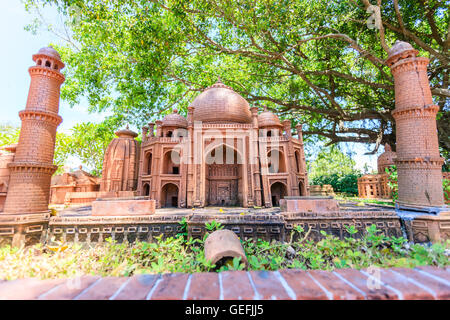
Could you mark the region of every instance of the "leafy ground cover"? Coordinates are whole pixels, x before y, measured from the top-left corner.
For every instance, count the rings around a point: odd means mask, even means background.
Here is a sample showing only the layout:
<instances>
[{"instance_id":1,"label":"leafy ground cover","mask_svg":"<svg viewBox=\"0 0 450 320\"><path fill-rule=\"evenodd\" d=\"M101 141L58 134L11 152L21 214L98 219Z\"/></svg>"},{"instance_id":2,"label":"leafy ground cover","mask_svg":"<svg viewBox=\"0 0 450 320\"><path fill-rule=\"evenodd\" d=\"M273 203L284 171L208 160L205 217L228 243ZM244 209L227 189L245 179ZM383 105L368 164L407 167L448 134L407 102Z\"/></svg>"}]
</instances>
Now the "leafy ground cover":
<instances>
[{"instance_id":1,"label":"leafy ground cover","mask_svg":"<svg viewBox=\"0 0 450 320\"><path fill-rule=\"evenodd\" d=\"M164 239L158 238L152 243L142 242L117 244L110 240L105 243L85 248L76 244L61 244L54 246L37 245L25 248L16 248L5 246L0 248L0 279L13 279L27 277L48 278L71 277L87 274L106 276L129 276L142 273L186 272L187 273L246 269L245 265L238 259L229 260L219 268L207 261L204 255L204 242L208 234L202 239L188 238L186 233L180 233L177 237ZM443 267L449 265L450 241L429 245L413 244L407 243L406 239L385 236L372 224L361 239L348 238L341 240L322 232L323 239L318 242L310 241L308 232L297 226L287 242L276 242L241 240L249 261L248 270L274 270L290 268L331 270L337 268L365 268L370 266L387 267L413 267L421 265L431 265ZM224 227L215 222L206 226L210 232ZM359 232L351 225L348 230L351 235Z\"/></svg>"}]
</instances>

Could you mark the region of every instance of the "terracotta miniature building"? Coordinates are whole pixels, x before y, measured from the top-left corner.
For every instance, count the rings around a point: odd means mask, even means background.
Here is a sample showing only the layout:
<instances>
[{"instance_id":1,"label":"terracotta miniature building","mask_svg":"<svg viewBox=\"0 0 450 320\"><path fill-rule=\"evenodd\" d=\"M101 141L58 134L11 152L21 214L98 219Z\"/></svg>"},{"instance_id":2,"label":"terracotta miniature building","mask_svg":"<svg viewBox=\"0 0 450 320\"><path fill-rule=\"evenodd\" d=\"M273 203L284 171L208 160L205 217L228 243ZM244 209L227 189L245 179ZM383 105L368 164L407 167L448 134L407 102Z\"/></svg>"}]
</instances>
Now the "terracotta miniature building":
<instances>
[{"instance_id":1,"label":"terracotta miniature building","mask_svg":"<svg viewBox=\"0 0 450 320\"><path fill-rule=\"evenodd\" d=\"M100 178L94 176L83 170L81 165L79 169L73 172L66 172L60 175L53 176L51 180L50 195L50 204L65 204L65 198L67 193L78 192L95 192L99 191L100 187Z\"/></svg>"},{"instance_id":2,"label":"terracotta miniature building","mask_svg":"<svg viewBox=\"0 0 450 320\"><path fill-rule=\"evenodd\" d=\"M395 87L395 109L392 113L396 123L396 135L397 155L395 162L398 172L398 205L416 208L444 206L442 182L442 167L444 159L439 154L436 118L439 107L433 103L427 72L427 67L429 60L425 57L417 57L418 51L406 42L397 41L389 52L386 63L390 68L394 77Z\"/></svg>"},{"instance_id":3,"label":"terracotta miniature building","mask_svg":"<svg viewBox=\"0 0 450 320\"><path fill-rule=\"evenodd\" d=\"M105 153L102 173L102 177L100 189L102 191L132 191L137 189L138 170L140 147L138 142L133 138L137 137L137 134L127 128L116 132L117 138L113 139L109 145Z\"/></svg>"},{"instance_id":4,"label":"terracotta miniature building","mask_svg":"<svg viewBox=\"0 0 450 320\"><path fill-rule=\"evenodd\" d=\"M6 146L0 148L0 212L3 211L4 204L6 199L10 177L10 171L8 165L13 162L17 145L16 143L12 145Z\"/></svg>"},{"instance_id":5,"label":"terracotta miniature building","mask_svg":"<svg viewBox=\"0 0 450 320\"><path fill-rule=\"evenodd\" d=\"M377 160L377 164L378 174L368 174L358 178L358 196L361 198L391 198L392 196L391 190L388 185L389 178L387 172L386 174L386 169L394 165L394 160L396 156L396 153L392 151L391 147L387 144L385 144L385 151L379 156Z\"/></svg>"},{"instance_id":6,"label":"terracotta miniature building","mask_svg":"<svg viewBox=\"0 0 450 320\"><path fill-rule=\"evenodd\" d=\"M240 206L244 207L261 206L269 207L279 205L279 200L285 196L309 195L301 126L297 127L298 138L292 137L290 120L281 123L277 116L267 110L258 115L256 107L250 107L247 101L230 87L226 86L220 80L196 97L188 109L187 119L175 111L156 122L156 134L152 123L142 129L142 143L139 160L139 171L137 189L140 195L147 196L157 201L157 207L199 207L215 205L224 206ZM122 172L126 168L131 171L116 180L116 185L124 185L125 179L130 179L126 186L131 189L135 172L133 160L123 164L119 161L117 165L110 165L114 159L108 154L105 158L106 175L104 179L109 180L112 172ZM129 150L138 150L137 145L133 143Z\"/></svg>"},{"instance_id":7,"label":"terracotta miniature building","mask_svg":"<svg viewBox=\"0 0 450 320\"><path fill-rule=\"evenodd\" d=\"M335 196L334 190L332 186L333 185L325 184L323 185L310 185L309 188L311 197L312 196Z\"/></svg>"},{"instance_id":8,"label":"terracotta miniature building","mask_svg":"<svg viewBox=\"0 0 450 320\"><path fill-rule=\"evenodd\" d=\"M56 130L62 119L58 114L60 93L60 85L66 80L60 71L64 66L59 54L52 47L40 49L32 58L37 64L29 68L31 80L26 108L19 113L22 123L18 145L13 162L8 165L10 172L10 181L3 214L19 214L40 213L48 211L51 177L58 167L53 164Z\"/></svg>"}]
</instances>

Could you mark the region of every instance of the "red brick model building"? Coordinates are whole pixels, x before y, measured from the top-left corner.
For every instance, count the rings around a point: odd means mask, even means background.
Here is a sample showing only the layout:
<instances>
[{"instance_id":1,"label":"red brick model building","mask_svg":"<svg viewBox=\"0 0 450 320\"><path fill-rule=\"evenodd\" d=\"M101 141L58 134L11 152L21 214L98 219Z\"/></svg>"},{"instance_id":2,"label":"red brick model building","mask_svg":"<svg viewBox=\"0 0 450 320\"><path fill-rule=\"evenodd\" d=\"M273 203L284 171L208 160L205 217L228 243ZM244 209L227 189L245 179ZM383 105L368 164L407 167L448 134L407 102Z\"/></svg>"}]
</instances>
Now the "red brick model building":
<instances>
[{"instance_id":1,"label":"red brick model building","mask_svg":"<svg viewBox=\"0 0 450 320\"><path fill-rule=\"evenodd\" d=\"M100 178L94 176L83 170L80 165L79 169L73 172L65 172L62 174L53 176L51 180L50 195L50 204L65 204L66 195L69 193L77 193L84 192L82 193L98 192L100 188Z\"/></svg>"},{"instance_id":2,"label":"red brick model building","mask_svg":"<svg viewBox=\"0 0 450 320\"><path fill-rule=\"evenodd\" d=\"M425 207L438 207L444 205L442 182L442 167L444 159L439 155L436 117L439 107L433 103L427 73L428 58L422 57L417 57L418 51L406 42L397 41L389 52L386 63L391 69L395 83L395 109L392 114L396 122L396 137L397 155L395 162L398 172L398 205L420 208Z\"/></svg>"},{"instance_id":3,"label":"red brick model building","mask_svg":"<svg viewBox=\"0 0 450 320\"><path fill-rule=\"evenodd\" d=\"M138 141L133 138L137 137L137 134L127 128L116 132L117 138L113 139L109 145L105 153L102 173L102 177L100 191L132 191L137 189L139 156L140 148Z\"/></svg>"},{"instance_id":4,"label":"red brick model building","mask_svg":"<svg viewBox=\"0 0 450 320\"><path fill-rule=\"evenodd\" d=\"M290 120L281 123L277 116L267 110L258 115L256 107L250 108L248 102L231 88L219 81L205 90L189 106L187 119L175 111L156 122L156 134L155 124L150 123L142 129L142 144L139 157L131 155L138 149L137 143L126 142L113 157L111 151L105 156L104 181L112 180L114 172L116 172L114 185L124 191L133 186L135 174L133 159L139 159L139 170L137 188L138 194L155 199L158 207L202 207L210 205L251 207L252 206L278 206L280 199L286 196L308 195L308 185L301 126L297 126L298 138L292 138ZM117 149L118 142L114 141L109 148ZM126 138L129 142L137 134L130 134ZM129 153L124 156L123 150Z\"/></svg>"},{"instance_id":5,"label":"red brick model building","mask_svg":"<svg viewBox=\"0 0 450 320\"><path fill-rule=\"evenodd\" d=\"M18 145L13 162L9 164L10 174L10 180L3 214L17 214L40 213L48 211L49 197L51 177L57 168L53 163L56 132L57 126L62 122L62 118L58 115L60 92L60 87L65 79L60 71L64 66L59 54L53 48L41 48L38 53L32 56L37 65L28 68L31 80L26 108L19 113L22 123Z\"/></svg>"},{"instance_id":6,"label":"red brick model building","mask_svg":"<svg viewBox=\"0 0 450 320\"><path fill-rule=\"evenodd\" d=\"M393 159L396 157L396 153L392 151L391 147L387 144L385 144L385 152L380 155L377 160L377 164L378 174L368 174L358 178L358 196L361 198L391 198L392 196L391 191L388 185L388 176L385 170L391 166L395 164Z\"/></svg>"},{"instance_id":7,"label":"red brick model building","mask_svg":"<svg viewBox=\"0 0 450 320\"><path fill-rule=\"evenodd\" d=\"M10 176L10 171L8 165L13 162L17 144L6 146L0 148L0 212L3 211L4 204L5 202L9 184Z\"/></svg>"}]
</instances>

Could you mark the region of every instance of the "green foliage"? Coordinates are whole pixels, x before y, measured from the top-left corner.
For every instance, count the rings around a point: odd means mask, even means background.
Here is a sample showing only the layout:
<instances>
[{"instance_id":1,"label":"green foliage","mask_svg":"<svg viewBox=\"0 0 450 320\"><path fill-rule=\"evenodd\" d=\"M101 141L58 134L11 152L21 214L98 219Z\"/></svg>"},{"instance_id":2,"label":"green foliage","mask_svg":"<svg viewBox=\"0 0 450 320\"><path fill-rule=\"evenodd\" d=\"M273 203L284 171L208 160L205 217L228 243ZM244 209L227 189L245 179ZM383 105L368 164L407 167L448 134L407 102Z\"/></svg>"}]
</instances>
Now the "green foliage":
<instances>
[{"instance_id":1,"label":"green foliage","mask_svg":"<svg viewBox=\"0 0 450 320\"><path fill-rule=\"evenodd\" d=\"M321 0L315 1L244 0L238 1L214 0L133 0L125 1L103 0L25 0L26 9L31 12L46 5L56 6L65 24L62 34L66 42L57 48L66 64L64 71L67 79L62 89L62 98L75 106L83 96L87 98L90 110L95 112L110 111L117 123L127 121L139 127L175 106L183 113L198 91L214 83L219 76L251 102L265 104L274 109L284 118L305 124L305 135L319 135L333 143L341 141L374 142L381 137L381 143L395 141L393 120L387 116L394 107L394 85L389 69L384 63L387 53L382 44L379 30L367 27L367 21L370 16L364 1ZM448 150L449 140L447 95L439 92L448 91L447 68L449 57L446 43L449 21L449 11L445 1L399 0L397 9L392 1L383 1L381 10L386 44L391 47L396 40L406 40L432 61L429 68L431 86L441 90L433 90L434 97L441 108L438 118L440 144ZM35 20L28 30L36 31L40 23ZM56 33L54 26L48 26Z\"/></svg>"},{"instance_id":2,"label":"green foliage","mask_svg":"<svg viewBox=\"0 0 450 320\"><path fill-rule=\"evenodd\" d=\"M398 178L397 169L395 165L385 169L385 171L388 175L388 186L390 189L392 194L392 198L394 201L395 202L398 198Z\"/></svg>"},{"instance_id":3,"label":"green foliage","mask_svg":"<svg viewBox=\"0 0 450 320\"><path fill-rule=\"evenodd\" d=\"M77 124L71 129L72 133L63 151L68 155L71 155L81 160L81 162L91 168L91 173L98 176L101 174L104 154L108 145L115 136L114 133L116 127L108 121L97 124L89 122Z\"/></svg>"},{"instance_id":4,"label":"green foliage","mask_svg":"<svg viewBox=\"0 0 450 320\"><path fill-rule=\"evenodd\" d=\"M205 228L209 231L213 232L214 231L223 229L225 227L222 224L214 220L209 223L205 223Z\"/></svg>"},{"instance_id":5,"label":"green foliage","mask_svg":"<svg viewBox=\"0 0 450 320\"><path fill-rule=\"evenodd\" d=\"M349 156L345 154L336 146L333 146L328 148L323 148L318 154L315 160L310 163L309 170L309 177L311 184L320 185L329 184L333 186L334 191L347 194L358 194L357 179L362 175L355 167L355 161Z\"/></svg>"},{"instance_id":6,"label":"green foliage","mask_svg":"<svg viewBox=\"0 0 450 320\"><path fill-rule=\"evenodd\" d=\"M20 128L18 127L6 124L1 124L0 127L0 147L12 144L18 142L20 133Z\"/></svg>"},{"instance_id":7,"label":"green foliage","mask_svg":"<svg viewBox=\"0 0 450 320\"><path fill-rule=\"evenodd\" d=\"M232 270L242 270L246 267L239 258L230 259L219 267L206 260L204 254L204 239L193 239L180 236L163 239L160 235L151 243L146 242L126 243L118 244L108 238L105 243L82 248L81 245L69 244L65 250L50 251L47 247L40 244L24 248L6 246L0 247L0 279L13 279L27 277L49 278L70 277L88 274L106 276L129 276L142 273L186 272L187 273ZM301 226L295 226L290 242L241 240L249 264L248 270L276 270L290 268L332 270L338 268L366 268L370 266L383 267L406 267L410 268L422 265L431 265L445 267L450 265L448 253L450 249L450 240L444 243L436 243L432 245L408 244L404 238L389 237L384 235L373 225L366 229L362 239L353 238L360 231L353 226L348 226L346 230L349 236L342 240L321 231L322 240L315 242L309 239L310 231L305 231ZM216 223L215 228L220 227Z\"/></svg>"},{"instance_id":8,"label":"green foliage","mask_svg":"<svg viewBox=\"0 0 450 320\"><path fill-rule=\"evenodd\" d=\"M443 178L443 183L444 197L446 202L450 201L450 180L444 179Z\"/></svg>"}]
</instances>

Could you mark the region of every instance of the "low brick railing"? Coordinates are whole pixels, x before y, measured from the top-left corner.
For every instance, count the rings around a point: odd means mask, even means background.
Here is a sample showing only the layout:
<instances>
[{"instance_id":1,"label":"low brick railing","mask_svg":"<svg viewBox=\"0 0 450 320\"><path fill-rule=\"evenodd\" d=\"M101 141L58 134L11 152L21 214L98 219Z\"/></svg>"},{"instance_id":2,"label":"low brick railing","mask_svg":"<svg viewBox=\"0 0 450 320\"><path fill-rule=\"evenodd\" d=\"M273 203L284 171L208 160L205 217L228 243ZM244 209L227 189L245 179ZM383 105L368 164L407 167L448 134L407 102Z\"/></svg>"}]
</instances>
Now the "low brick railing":
<instances>
[{"instance_id":1,"label":"low brick railing","mask_svg":"<svg viewBox=\"0 0 450 320\"><path fill-rule=\"evenodd\" d=\"M52 279L48 280L28 279L20 279L12 281L0 281L0 299L50 299L83 300L87 299L118 300L128 299L139 300L274 300L322 300L405 299L450 299L450 268L445 269L433 267L419 267L414 269L397 268L368 270L342 269L331 271L314 270L310 271L297 270L265 271L229 271L218 273L173 274L155 275L138 275L130 277L114 277L84 276L73 279Z\"/></svg>"}]
</instances>

